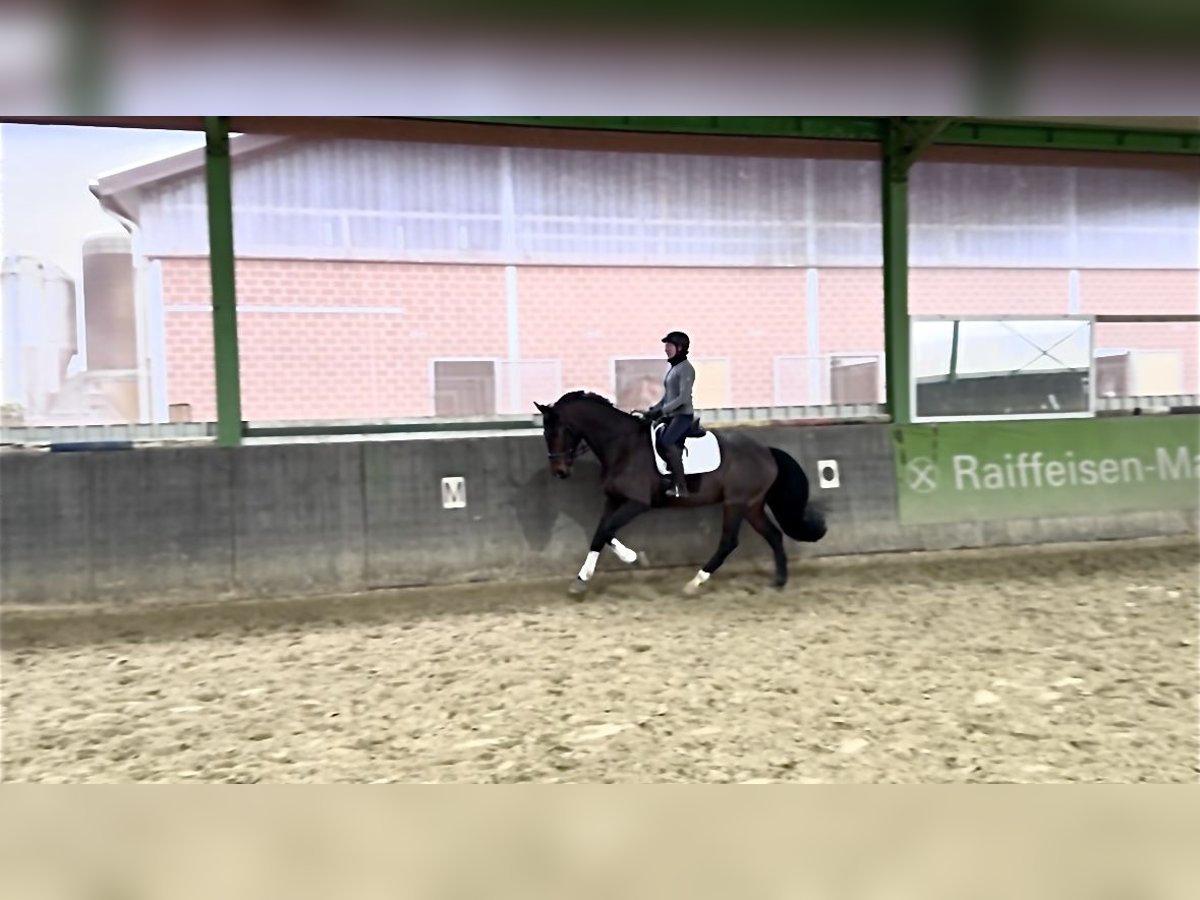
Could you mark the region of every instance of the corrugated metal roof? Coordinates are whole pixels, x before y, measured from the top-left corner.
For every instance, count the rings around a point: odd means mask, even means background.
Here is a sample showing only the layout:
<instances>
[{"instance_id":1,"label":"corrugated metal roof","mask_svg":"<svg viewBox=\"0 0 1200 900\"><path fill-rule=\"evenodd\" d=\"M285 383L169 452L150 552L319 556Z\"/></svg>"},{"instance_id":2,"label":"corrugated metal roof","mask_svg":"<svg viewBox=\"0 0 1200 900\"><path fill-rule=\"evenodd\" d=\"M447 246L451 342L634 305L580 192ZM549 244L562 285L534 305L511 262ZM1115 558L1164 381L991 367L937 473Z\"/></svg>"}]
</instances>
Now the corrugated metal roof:
<instances>
[{"instance_id":1,"label":"corrugated metal roof","mask_svg":"<svg viewBox=\"0 0 1200 900\"><path fill-rule=\"evenodd\" d=\"M139 216L139 203L143 188L182 175L202 173L205 163L205 150L201 148L172 155L140 165L100 175L89 187L104 207L112 209L128 219L137 220ZM289 138L265 135L239 135L230 139L230 157L238 158L281 143L288 142Z\"/></svg>"},{"instance_id":2,"label":"corrugated metal roof","mask_svg":"<svg viewBox=\"0 0 1200 900\"><path fill-rule=\"evenodd\" d=\"M234 160L235 245L239 255L299 258L546 264L727 265L740 266L881 265L879 163L872 160L716 156L520 148L358 140L271 140ZM941 162L925 162L913 168L910 193L912 265L1151 267L1192 268L1200 264L1200 176L1181 171ZM207 254L207 233L202 157L177 158L108 182L111 197L137 193L144 252L149 256Z\"/></svg>"}]
</instances>

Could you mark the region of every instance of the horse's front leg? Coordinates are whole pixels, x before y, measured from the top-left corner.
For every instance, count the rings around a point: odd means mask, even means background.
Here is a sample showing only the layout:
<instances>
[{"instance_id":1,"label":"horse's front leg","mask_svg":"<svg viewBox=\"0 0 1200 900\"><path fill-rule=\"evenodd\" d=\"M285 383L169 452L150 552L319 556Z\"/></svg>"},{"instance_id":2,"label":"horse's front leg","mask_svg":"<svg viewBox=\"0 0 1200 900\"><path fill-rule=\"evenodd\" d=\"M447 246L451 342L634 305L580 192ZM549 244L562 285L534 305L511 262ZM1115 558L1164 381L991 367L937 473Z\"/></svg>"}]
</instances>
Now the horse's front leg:
<instances>
[{"instance_id":1,"label":"horse's front leg","mask_svg":"<svg viewBox=\"0 0 1200 900\"><path fill-rule=\"evenodd\" d=\"M622 561L632 564L638 561L639 557L637 553L616 540L615 535L618 530L648 509L646 505L632 500L610 497L606 499L605 510L593 536L589 552L571 588L571 593L583 593L595 571L600 553L606 545L611 546L613 550Z\"/></svg>"},{"instance_id":2,"label":"horse's front leg","mask_svg":"<svg viewBox=\"0 0 1200 900\"><path fill-rule=\"evenodd\" d=\"M623 562L629 565L645 564L645 555L634 550L626 546L615 537L610 539L608 546L614 551L612 552Z\"/></svg>"},{"instance_id":3,"label":"horse's front leg","mask_svg":"<svg viewBox=\"0 0 1200 900\"><path fill-rule=\"evenodd\" d=\"M628 565L645 565L645 555L625 545L615 536L618 529L627 524L630 520L648 509L644 504L635 504L627 518L608 523L607 545L620 560ZM625 505L633 502L618 497L609 499L611 507L607 512L608 517L612 516ZM603 539L604 535L598 532L593 539L593 545L597 537Z\"/></svg>"}]
</instances>

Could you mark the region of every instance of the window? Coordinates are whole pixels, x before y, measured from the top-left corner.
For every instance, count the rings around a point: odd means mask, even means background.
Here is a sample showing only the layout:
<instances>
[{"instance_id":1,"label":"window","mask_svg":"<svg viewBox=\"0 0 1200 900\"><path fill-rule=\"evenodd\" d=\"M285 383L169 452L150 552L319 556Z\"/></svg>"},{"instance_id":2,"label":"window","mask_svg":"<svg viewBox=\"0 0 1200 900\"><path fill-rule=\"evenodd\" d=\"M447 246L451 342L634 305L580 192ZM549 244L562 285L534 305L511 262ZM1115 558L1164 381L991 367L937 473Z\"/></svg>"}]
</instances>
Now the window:
<instances>
[{"instance_id":1,"label":"window","mask_svg":"<svg viewBox=\"0 0 1200 900\"><path fill-rule=\"evenodd\" d=\"M831 404L875 404L882 402L880 387L880 360L878 356L856 356L834 355L830 357L829 370L830 400Z\"/></svg>"},{"instance_id":2,"label":"window","mask_svg":"<svg viewBox=\"0 0 1200 900\"><path fill-rule=\"evenodd\" d=\"M559 360L435 360L433 364L434 399L434 415L438 417L485 417L497 415L530 415L535 401L551 402L561 394L561 364Z\"/></svg>"},{"instance_id":3,"label":"window","mask_svg":"<svg viewBox=\"0 0 1200 900\"><path fill-rule=\"evenodd\" d=\"M1130 353L1131 382L1132 394L1139 396L1159 396L1183 393L1184 380L1182 354L1176 350L1161 350L1139 349Z\"/></svg>"},{"instance_id":4,"label":"window","mask_svg":"<svg viewBox=\"0 0 1200 900\"><path fill-rule=\"evenodd\" d=\"M668 365L665 359L619 359L614 361L615 401L617 407L628 411L636 409L645 409L657 402L663 395L663 381Z\"/></svg>"},{"instance_id":5,"label":"window","mask_svg":"<svg viewBox=\"0 0 1200 900\"><path fill-rule=\"evenodd\" d=\"M1097 349L1095 363L1097 397L1159 396L1184 393L1183 360L1181 352L1177 350L1147 349L1110 349Z\"/></svg>"},{"instance_id":6,"label":"window","mask_svg":"<svg viewBox=\"0 0 1200 900\"><path fill-rule=\"evenodd\" d=\"M836 404L845 405L879 404L883 402L882 375L882 355L877 353L844 353L826 355L774 357L774 404L781 406L798 406Z\"/></svg>"},{"instance_id":7,"label":"window","mask_svg":"<svg viewBox=\"0 0 1200 900\"><path fill-rule=\"evenodd\" d=\"M696 371L696 383L693 394L695 409L712 409L730 406L729 393L730 376L728 359L693 359L692 363Z\"/></svg>"},{"instance_id":8,"label":"window","mask_svg":"<svg viewBox=\"0 0 1200 900\"><path fill-rule=\"evenodd\" d=\"M451 418L491 416L496 414L496 382L494 361L452 360L434 360L434 416Z\"/></svg>"},{"instance_id":9,"label":"window","mask_svg":"<svg viewBox=\"0 0 1200 900\"><path fill-rule=\"evenodd\" d=\"M666 359L629 358L614 360L614 384L615 402L618 408L628 410L648 408L663 397L663 382L668 366ZM696 371L696 380L693 392L694 409L711 409L729 406L729 364L727 359L690 359Z\"/></svg>"},{"instance_id":10,"label":"window","mask_svg":"<svg viewBox=\"0 0 1200 900\"><path fill-rule=\"evenodd\" d=\"M827 361L819 356L780 356L774 358L774 375L773 404L780 406L820 405L826 402L825 378Z\"/></svg>"},{"instance_id":11,"label":"window","mask_svg":"<svg viewBox=\"0 0 1200 900\"><path fill-rule=\"evenodd\" d=\"M1095 360L1095 375L1096 381L1095 396L1100 397L1122 397L1129 396L1129 369L1130 353L1126 351L1098 351Z\"/></svg>"},{"instance_id":12,"label":"window","mask_svg":"<svg viewBox=\"0 0 1200 900\"><path fill-rule=\"evenodd\" d=\"M912 317L911 330L913 416L916 421L961 418L1069 417L1093 415L1093 379L1092 321L1087 316L1055 316L1015 318L958 317Z\"/></svg>"}]
</instances>

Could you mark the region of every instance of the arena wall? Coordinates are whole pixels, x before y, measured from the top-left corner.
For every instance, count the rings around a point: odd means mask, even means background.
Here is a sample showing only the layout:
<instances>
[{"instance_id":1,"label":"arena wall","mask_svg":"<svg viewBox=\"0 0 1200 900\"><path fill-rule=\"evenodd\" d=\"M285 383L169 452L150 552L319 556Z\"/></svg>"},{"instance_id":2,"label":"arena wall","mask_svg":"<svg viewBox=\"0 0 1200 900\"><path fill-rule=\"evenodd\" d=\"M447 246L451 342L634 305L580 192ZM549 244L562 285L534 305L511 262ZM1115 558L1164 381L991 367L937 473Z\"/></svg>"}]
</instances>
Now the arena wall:
<instances>
[{"instance_id":1,"label":"arena wall","mask_svg":"<svg viewBox=\"0 0 1200 900\"><path fill-rule=\"evenodd\" d=\"M597 463L584 457L568 482L550 479L540 434L503 437L255 445L238 448L168 447L116 452L10 451L0 455L0 588L3 604L163 601L348 592L423 584L559 575L567 584L582 561L602 506ZM1097 420L953 424L896 428L868 423L755 427L756 438L794 454L813 480L813 496L825 507L830 533L820 544L789 544L794 557L1194 533L1200 498L1200 415ZM711 510L655 511L632 523L620 536L658 566L699 566L716 548L720 510ZM728 566L768 565L770 551L748 527ZM443 478L463 478L465 506L444 508ZM934 473L934 489L916 480L918 471ZM606 553L599 571L621 565Z\"/></svg>"}]
</instances>

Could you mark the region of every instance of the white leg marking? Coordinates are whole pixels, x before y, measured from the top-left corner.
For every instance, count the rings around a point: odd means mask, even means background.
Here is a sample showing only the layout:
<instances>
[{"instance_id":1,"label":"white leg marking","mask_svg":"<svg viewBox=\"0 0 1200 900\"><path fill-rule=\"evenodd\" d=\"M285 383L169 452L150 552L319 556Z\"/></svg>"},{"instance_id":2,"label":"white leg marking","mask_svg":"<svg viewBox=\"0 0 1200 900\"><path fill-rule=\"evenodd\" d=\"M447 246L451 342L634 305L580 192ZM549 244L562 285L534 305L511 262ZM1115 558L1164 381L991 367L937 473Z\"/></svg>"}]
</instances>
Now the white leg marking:
<instances>
[{"instance_id":1,"label":"white leg marking","mask_svg":"<svg viewBox=\"0 0 1200 900\"><path fill-rule=\"evenodd\" d=\"M591 551L588 554L584 564L578 574L578 578L583 581L588 581L594 573L599 556L598 552Z\"/></svg>"},{"instance_id":2,"label":"white leg marking","mask_svg":"<svg viewBox=\"0 0 1200 900\"><path fill-rule=\"evenodd\" d=\"M630 564L637 562L638 558L638 554L634 551L621 543L621 542L614 538L610 541L610 545L619 559L625 563Z\"/></svg>"},{"instance_id":3,"label":"white leg marking","mask_svg":"<svg viewBox=\"0 0 1200 900\"><path fill-rule=\"evenodd\" d=\"M696 575L687 585L685 589L690 592L693 592L699 589L711 576L711 574L705 571L701 570Z\"/></svg>"}]
</instances>

